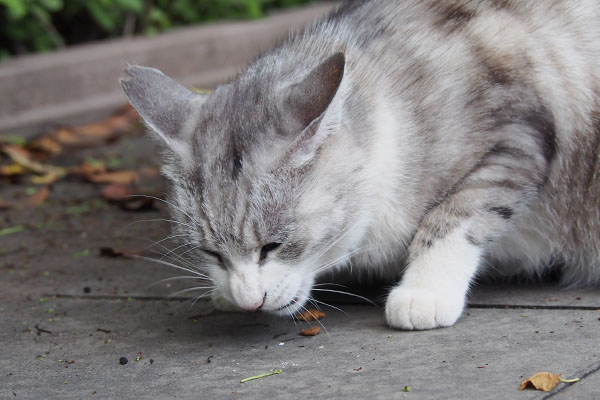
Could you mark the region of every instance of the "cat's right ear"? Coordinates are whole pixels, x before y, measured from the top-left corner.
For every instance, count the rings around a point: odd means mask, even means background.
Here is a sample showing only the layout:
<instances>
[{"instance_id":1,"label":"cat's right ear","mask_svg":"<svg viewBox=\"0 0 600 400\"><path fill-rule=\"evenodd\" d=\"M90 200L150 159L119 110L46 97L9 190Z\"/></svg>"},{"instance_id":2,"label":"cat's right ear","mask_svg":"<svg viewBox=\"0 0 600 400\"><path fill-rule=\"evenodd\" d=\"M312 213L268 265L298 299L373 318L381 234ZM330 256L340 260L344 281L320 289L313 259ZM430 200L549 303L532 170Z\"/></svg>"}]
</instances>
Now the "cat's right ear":
<instances>
[{"instance_id":1,"label":"cat's right ear","mask_svg":"<svg viewBox=\"0 0 600 400\"><path fill-rule=\"evenodd\" d=\"M341 129L343 108L348 85L344 83L344 75L346 59L344 53L338 52L326 59L298 82L286 87L283 91L283 106L288 117L288 128L293 132L301 132L292 146L292 150L288 157L293 156L294 164L300 165L313 158L319 148L328 137Z\"/></svg>"},{"instance_id":2,"label":"cat's right ear","mask_svg":"<svg viewBox=\"0 0 600 400\"><path fill-rule=\"evenodd\" d=\"M196 119L205 96L195 93L181 85L157 69L139 66L128 66L126 72L129 78L121 79L120 84L132 105L150 128L176 153L183 157L189 156L190 149L189 140L194 128L193 123Z\"/></svg>"}]
</instances>

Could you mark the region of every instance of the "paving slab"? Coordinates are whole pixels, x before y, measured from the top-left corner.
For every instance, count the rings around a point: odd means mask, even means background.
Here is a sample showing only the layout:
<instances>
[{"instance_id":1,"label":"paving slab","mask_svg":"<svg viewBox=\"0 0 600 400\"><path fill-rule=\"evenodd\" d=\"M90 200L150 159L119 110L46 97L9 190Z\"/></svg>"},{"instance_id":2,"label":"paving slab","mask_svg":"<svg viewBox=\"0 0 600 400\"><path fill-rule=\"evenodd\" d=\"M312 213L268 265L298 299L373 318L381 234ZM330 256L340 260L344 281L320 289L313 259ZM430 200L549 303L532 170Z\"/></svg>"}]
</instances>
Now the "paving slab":
<instances>
[{"instance_id":1,"label":"paving slab","mask_svg":"<svg viewBox=\"0 0 600 400\"><path fill-rule=\"evenodd\" d=\"M598 312L574 310L538 310L524 314L522 310L469 310L455 327L421 332L391 331L385 324L381 310L373 307L352 305L343 307L346 314L333 310L321 321L326 331L315 337L298 336L299 327L307 325L259 314L225 313L197 316L183 303L162 301L105 301L70 299L50 299L44 303L32 301L15 306L2 303L3 323L0 335L5 349L0 374L0 385L6 397L16 393L17 398L121 398L299 398L454 398L537 399L545 396L542 392L517 390L523 378L541 370L559 372L570 379L588 366L600 363ZM282 368L281 374L242 384L241 379ZM581 386L576 389L582 394L595 393ZM128 357L128 365L119 365L119 357ZM410 393L401 390L410 385Z\"/></svg>"},{"instance_id":2,"label":"paving slab","mask_svg":"<svg viewBox=\"0 0 600 400\"><path fill-rule=\"evenodd\" d=\"M581 374L590 374L585 379L567 386L562 389L557 390L545 398L551 398L554 393L559 394L556 398L573 399L600 399L600 373L597 372L600 370L600 363L592 365L585 370L581 371Z\"/></svg>"},{"instance_id":3,"label":"paving slab","mask_svg":"<svg viewBox=\"0 0 600 400\"><path fill-rule=\"evenodd\" d=\"M25 207L0 211L0 228L23 225L23 231L0 238L0 398L190 398L321 398L428 399L451 398L504 399L597 399L600 362L600 295L598 290L563 291L553 285L478 285L469 298L470 306L455 327L421 332L392 331L385 324L382 306L365 305L346 296L330 295L323 300L344 311L324 307L323 331L315 337L300 337L299 331L310 324L260 314L215 313L207 302L200 301L191 306L190 298L168 297L172 293L189 286L189 282L166 281L154 287L149 284L181 272L143 260L100 256L100 247L139 250L169 235L166 210L158 200L150 210L131 212L99 198L101 186L71 178L54 184L47 204L37 208ZM134 134L101 147L70 152L59 160L64 164L77 164L86 158L122 157L122 168L156 167L156 150L149 140ZM561 384L552 392L518 391L520 380L540 371L560 372L564 378L583 377L577 384ZM24 180L12 184L0 180L2 200L22 200L30 184ZM347 290L362 293L377 301L385 298L385 290L353 287ZM239 380L282 368L282 373L241 384ZM165 183L159 180L149 189L162 196ZM119 365L120 356L129 358L127 365ZM177 244L164 241L164 245L173 249Z\"/></svg>"}]
</instances>

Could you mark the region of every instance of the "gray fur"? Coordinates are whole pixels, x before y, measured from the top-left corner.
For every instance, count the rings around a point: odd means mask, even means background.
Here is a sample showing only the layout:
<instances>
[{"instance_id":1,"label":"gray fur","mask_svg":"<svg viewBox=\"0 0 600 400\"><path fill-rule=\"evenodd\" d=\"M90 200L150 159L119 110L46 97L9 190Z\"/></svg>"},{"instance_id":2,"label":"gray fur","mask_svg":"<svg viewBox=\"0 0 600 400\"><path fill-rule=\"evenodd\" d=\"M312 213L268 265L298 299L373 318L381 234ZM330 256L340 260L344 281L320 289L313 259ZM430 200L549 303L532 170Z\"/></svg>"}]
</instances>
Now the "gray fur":
<instances>
[{"instance_id":1,"label":"gray fur","mask_svg":"<svg viewBox=\"0 0 600 400\"><path fill-rule=\"evenodd\" d=\"M348 263L388 276L399 276L405 265L418 264L460 227L468 230L462 239L495 265L494 273L505 275L540 275L557 260L564 264L563 279L566 284L591 285L600 284L600 160L600 4L592 0L512 1L508 0L390 1L350 2L261 56L235 80L221 86L210 96L197 97L166 78L137 67L129 68L130 79L122 83L125 91L146 122L166 140L170 153L163 170L171 182L175 218L189 225L183 231L196 246L223 255L221 264L200 250L197 254L199 267L206 264L228 302L237 302L226 282L232 272L253 263L263 244L282 243L270 256L283 276L308 263L344 265ZM270 304L270 291L259 285L266 292L262 304ZM310 258L324 251L318 262ZM173 147L174 139L185 144ZM393 136L384 134L394 126Z\"/></svg>"}]
</instances>

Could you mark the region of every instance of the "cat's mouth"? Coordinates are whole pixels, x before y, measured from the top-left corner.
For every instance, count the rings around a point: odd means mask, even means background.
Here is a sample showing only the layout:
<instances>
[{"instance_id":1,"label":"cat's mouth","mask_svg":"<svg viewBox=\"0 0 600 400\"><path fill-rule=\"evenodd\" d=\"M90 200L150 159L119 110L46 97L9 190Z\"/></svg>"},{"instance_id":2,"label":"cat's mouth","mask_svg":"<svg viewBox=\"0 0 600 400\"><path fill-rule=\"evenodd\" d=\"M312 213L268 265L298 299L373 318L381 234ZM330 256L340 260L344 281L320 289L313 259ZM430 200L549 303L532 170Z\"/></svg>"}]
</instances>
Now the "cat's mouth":
<instances>
[{"instance_id":1,"label":"cat's mouth","mask_svg":"<svg viewBox=\"0 0 600 400\"><path fill-rule=\"evenodd\" d=\"M295 296L290 302L285 305L281 307L276 309L276 311L280 311L295 304L300 301L300 300L299 296Z\"/></svg>"}]
</instances>

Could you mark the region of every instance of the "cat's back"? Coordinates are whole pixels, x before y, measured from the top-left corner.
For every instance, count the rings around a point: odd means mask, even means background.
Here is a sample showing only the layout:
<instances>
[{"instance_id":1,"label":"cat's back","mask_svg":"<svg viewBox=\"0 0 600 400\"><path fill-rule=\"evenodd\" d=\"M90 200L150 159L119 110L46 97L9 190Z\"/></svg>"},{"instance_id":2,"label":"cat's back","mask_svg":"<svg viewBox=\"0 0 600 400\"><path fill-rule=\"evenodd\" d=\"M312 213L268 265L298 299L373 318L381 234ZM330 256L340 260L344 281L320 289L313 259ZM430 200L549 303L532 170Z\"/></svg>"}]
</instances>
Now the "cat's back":
<instances>
[{"instance_id":1,"label":"cat's back","mask_svg":"<svg viewBox=\"0 0 600 400\"><path fill-rule=\"evenodd\" d=\"M415 118L424 129L420 136L431 138L433 130L450 132L460 146L445 142L441 151L430 147L428 151L436 157L448 160L469 156L480 157L482 153L469 143L481 125L476 119L483 114L494 118L524 105L532 124L544 123L553 154L546 182L540 192L540 199L531 204L530 210L492 251L492 255L509 263L524 261L524 265L533 269L553 261L561 261L574 266L565 273L565 281L573 283L593 282L599 276L600 260L600 2L593 0L512 1L508 0L412 0L398 1L372 0L364 2L351 2L308 31L316 41L331 37L336 46L344 47L356 64L356 74L364 78L363 85L368 92L378 85L410 101ZM441 186L459 177L440 169L437 180L428 177L431 186ZM424 162L436 163L424 155Z\"/></svg>"}]
</instances>

